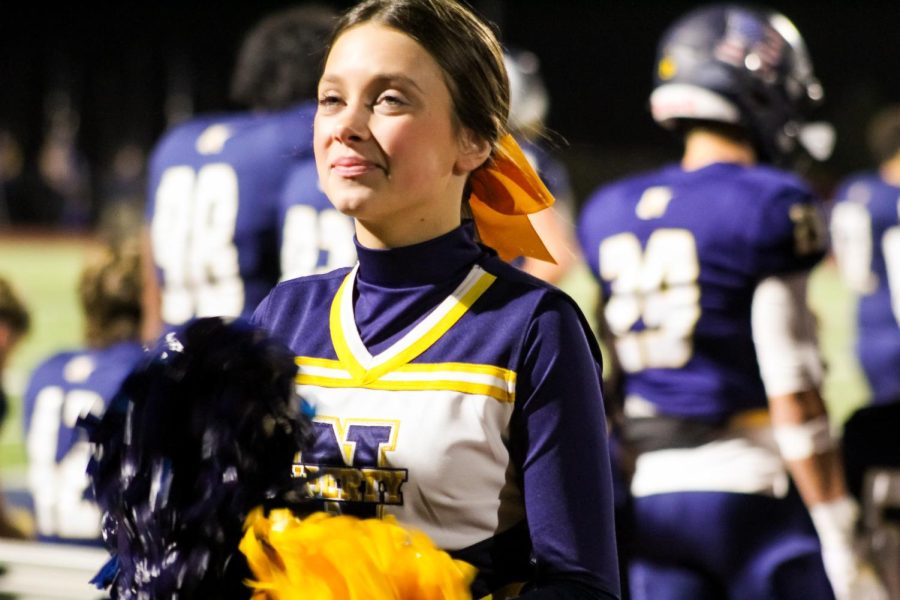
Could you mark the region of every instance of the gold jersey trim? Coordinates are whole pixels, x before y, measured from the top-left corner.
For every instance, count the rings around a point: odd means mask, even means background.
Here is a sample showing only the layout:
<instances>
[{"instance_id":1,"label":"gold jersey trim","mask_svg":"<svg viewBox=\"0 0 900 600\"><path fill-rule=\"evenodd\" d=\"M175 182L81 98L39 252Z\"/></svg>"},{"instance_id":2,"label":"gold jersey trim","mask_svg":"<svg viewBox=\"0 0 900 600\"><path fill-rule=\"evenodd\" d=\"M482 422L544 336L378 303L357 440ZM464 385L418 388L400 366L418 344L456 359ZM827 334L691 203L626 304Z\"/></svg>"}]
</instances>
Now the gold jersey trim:
<instances>
[{"instance_id":1,"label":"gold jersey trim","mask_svg":"<svg viewBox=\"0 0 900 600\"><path fill-rule=\"evenodd\" d=\"M358 388L397 391L434 391L443 390L487 396L502 402L514 402L516 375L514 371L490 365L460 363L406 364L384 374L376 380L358 379L341 361L309 357L297 357L296 362L299 368L296 384L335 388Z\"/></svg>"},{"instance_id":2,"label":"gold jersey trim","mask_svg":"<svg viewBox=\"0 0 900 600\"><path fill-rule=\"evenodd\" d=\"M355 324L352 299L356 276L359 267L358 263L345 277L332 302L330 310L330 330L337 361L300 356L296 361L301 370L297 379L300 384L334 387L352 387L393 390L429 390L444 389L483 394L505 401L513 402L515 374L508 370L488 365L473 365L461 363L444 363L425 365L408 364L428 349L454 325L495 281L496 277L475 264L455 290L424 319L393 345L373 357L362 342Z\"/></svg>"}]
</instances>

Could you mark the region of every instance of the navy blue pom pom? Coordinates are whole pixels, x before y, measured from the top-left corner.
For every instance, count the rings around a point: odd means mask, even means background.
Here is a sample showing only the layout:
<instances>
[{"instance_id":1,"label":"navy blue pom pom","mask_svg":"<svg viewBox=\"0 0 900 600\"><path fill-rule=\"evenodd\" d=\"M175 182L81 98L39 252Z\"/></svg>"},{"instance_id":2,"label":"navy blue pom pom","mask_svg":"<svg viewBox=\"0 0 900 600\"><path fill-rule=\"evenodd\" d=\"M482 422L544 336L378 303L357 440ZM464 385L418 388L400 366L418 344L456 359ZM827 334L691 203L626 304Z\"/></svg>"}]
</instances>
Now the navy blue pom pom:
<instances>
[{"instance_id":1,"label":"navy blue pom pom","mask_svg":"<svg viewBox=\"0 0 900 600\"><path fill-rule=\"evenodd\" d=\"M115 561L114 575L105 566L95 581L109 585L112 598L249 598L242 556L237 552L243 521L251 509L260 505L290 506L303 500L302 482L291 477L292 458L307 444L311 431L308 415L302 414L294 389L296 366L290 350L244 321L201 318L166 336L128 377L100 421L85 423L95 450L88 471L98 504L103 512L103 538Z\"/></svg>"}]
</instances>

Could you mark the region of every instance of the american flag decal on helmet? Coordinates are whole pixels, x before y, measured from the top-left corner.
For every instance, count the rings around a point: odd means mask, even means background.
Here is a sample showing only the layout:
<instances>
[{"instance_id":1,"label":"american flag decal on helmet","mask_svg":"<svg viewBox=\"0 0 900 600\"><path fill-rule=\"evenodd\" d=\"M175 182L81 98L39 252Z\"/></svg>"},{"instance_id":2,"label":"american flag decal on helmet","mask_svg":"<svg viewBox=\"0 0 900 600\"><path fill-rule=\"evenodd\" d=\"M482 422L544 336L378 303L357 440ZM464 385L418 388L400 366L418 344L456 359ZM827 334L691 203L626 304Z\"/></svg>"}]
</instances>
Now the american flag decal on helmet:
<instances>
[{"instance_id":1,"label":"american flag decal on helmet","mask_svg":"<svg viewBox=\"0 0 900 600\"><path fill-rule=\"evenodd\" d=\"M780 60L784 47L784 41L781 35L770 25L761 23L750 15L737 11L728 16L725 34L714 50L715 57L719 60L740 67L746 67L751 70L766 74L774 71Z\"/></svg>"}]
</instances>

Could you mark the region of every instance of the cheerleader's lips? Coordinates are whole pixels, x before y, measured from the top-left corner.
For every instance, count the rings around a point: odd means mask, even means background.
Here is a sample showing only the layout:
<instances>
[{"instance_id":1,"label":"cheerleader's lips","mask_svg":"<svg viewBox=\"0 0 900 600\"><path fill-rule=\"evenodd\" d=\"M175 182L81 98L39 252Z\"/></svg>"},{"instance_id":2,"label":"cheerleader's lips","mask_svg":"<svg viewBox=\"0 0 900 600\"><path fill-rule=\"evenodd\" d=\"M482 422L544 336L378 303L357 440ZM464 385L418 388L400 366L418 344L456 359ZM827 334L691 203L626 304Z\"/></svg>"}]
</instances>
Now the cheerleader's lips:
<instances>
[{"instance_id":1,"label":"cheerleader's lips","mask_svg":"<svg viewBox=\"0 0 900 600\"><path fill-rule=\"evenodd\" d=\"M378 170L385 170L379 164L359 157L343 157L332 162L331 167L333 172L338 175L345 178L356 178Z\"/></svg>"}]
</instances>

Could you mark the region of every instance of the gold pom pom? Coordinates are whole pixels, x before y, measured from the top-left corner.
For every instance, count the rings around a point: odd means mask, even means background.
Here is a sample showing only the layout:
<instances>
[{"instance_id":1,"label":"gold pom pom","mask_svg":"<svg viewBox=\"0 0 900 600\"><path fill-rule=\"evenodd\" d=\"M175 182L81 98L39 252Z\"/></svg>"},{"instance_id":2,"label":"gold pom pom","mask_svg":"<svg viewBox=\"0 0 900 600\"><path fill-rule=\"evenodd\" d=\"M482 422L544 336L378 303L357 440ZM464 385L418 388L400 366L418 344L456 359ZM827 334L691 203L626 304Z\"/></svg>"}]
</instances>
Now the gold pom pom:
<instances>
[{"instance_id":1,"label":"gold pom pom","mask_svg":"<svg viewBox=\"0 0 900 600\"><path fill-rule=\"evenodd\" d=\"M381 519L364 519L316 513L302 520L286 509L272 510L267 517L259 507L248 516L241 548L256 579L246 582L254 591L253 600L471 600L469 585L474 578L475 569L467 563L454 559L438 548L424 533L404 528L391 516Z\"/></svg>"}]
</instances>

